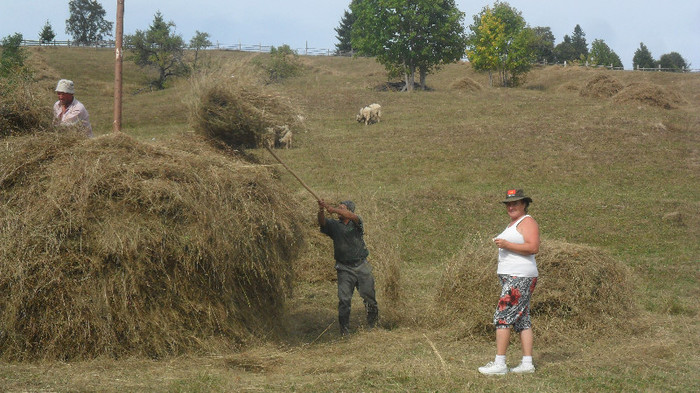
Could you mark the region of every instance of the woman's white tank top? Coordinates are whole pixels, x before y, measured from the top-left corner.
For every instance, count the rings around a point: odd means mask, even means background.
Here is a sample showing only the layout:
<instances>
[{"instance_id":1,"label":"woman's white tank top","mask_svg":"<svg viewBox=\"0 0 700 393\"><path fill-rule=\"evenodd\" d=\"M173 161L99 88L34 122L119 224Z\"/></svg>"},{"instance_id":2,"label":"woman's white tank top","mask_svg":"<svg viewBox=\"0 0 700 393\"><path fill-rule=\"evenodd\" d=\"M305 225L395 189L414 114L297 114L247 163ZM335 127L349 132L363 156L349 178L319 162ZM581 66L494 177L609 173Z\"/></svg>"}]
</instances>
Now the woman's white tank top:
<instances>
[{"instance_id":1,"label":"woman's white tank top","mask_svg":"<svg viewBox=\"0 0 700 393\"><path fill-rule=\"evenodd\" d=\"M499 248L498 265L497 274L505 274L520 277L538 277L538 271L534 254L528 255L523 255L504 249ZM508 227L500 234L496 237L517 244L524 244L524 239L521 233L516 229L520 222L530 215L524 215L512 225Z\"/></svg>"}]
</instances>

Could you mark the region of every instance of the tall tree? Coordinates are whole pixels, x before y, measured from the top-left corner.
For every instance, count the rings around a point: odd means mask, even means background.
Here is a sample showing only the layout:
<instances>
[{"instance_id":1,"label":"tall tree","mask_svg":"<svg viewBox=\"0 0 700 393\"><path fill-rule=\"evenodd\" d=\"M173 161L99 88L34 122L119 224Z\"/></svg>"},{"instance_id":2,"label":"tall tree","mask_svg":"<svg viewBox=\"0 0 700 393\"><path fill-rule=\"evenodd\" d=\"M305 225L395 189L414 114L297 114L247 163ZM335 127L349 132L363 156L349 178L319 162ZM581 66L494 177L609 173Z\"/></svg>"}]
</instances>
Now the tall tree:
<instances>
[{"instance_id":1,"label":"tall tree","mask_svg":"<svg viewBox=\"0 0 700 393\"><path fill-rule=\"evenodd\" d=\"M601 39L597 39L592 42L591 47L587 60L590 64L595 65L602 65L616 67L623 67L621 60L617 54Z\"/></svg>"},{"instance_id":2,"label":"tall tree","mask_svg":"<svg viewBox=\"0 0 700 393\"><path fill-rule=\"evenodd\" d=\"M192 68L195 69L197 68L198 55L200 50L208 47L212 45L212 43L209 39L210 35L205 32L196 31L194 36L191 38L189 46L190 48L195 50L195 54L193 63Z\"/></svg>"},{"instance_id":3,"label":"tall tree","mask_svg":"<svg viewBox=\"0 0 700 393\"><path fill-rule=\"evenodd\" d=\"M554 47L555 38L550 28L551 27L533 27L534 39L533 46L537 62L553 63L555 62Z\"/></svg>"},{"instance_id":4,"label":"tall tree","mask_svg":"<svg viewBox=\"0 0 700 393\"><path fill-rule=\"evenodd\" d=\"M337 33L336 38L339 41L336 45L336 54L340 55L353 52L351 41L351 37L352 27L356 19L357 19L355 15L351 10L352 8L352 4L360 0L351 0L350 10L345 10L338 27L334 29Z\"/></svg>"},{"instance_id":5,"label":"tall tree","mask_svg":"<svg viewBox=\"0 0 700 393\"><path fill-rule=\"evenodd\" d=\"M569 35L565 35L563 41L557 45L554 49L554 54L557 62L573 61L579 59L577 52L572 43L571 37Z\"/></svg>"},{"instance_id":6,"label":"tall tree","mask_svg":"<svg viewBox=\"0 0 700 393\"><path fill-rule=\"evenodd\" d=\"M39 35L40 41L43 43L48 43L52 42L55 38L56 36L49 21L47 20Z\"/></svg>"},{"instance_id":7,"label":"tall tree","mask_svg":"<svg viewBox=\"0 0 700 393\"><path fill-rule=\"evenodd\" d=\"M520 12L507 3L496 1L492 7L488 6L484 7L480 14L474 16L474 23L469 26L471 33L468 40L467 56L474 69L488 72L492 83L492 73L497 72L504 87L518 85L522 76L530 70L535 57L535 52L533 48L535 37L533 30L527 27L526 23Z\"/></svg>"},{"instance_id":8,"label":"tall tree","mask_svg":"<svg viewBox=\"0 0 700 393\"><path fill-rule=\"evenodd\" d=\"M689 63L677 52L672 52L662 55L659 59L659 66L663 69L668 69L674 71L683 71L689 67Z\"/></svg>"},{"instance_id":9,"label":"tall tree","mask_svg":"<svg viewBox=\"0 0 700 393\"><path fill-rule=\"evenodd\" d=\"M585 34L579 24L577 24L574 29L571 41L575 51L578 59L583 60L587 59L588 55L588 46L586 42Z\"/></svg>"},{"instance_id":10,"label":"tall tree","mask_svg":"<svg viewBox=\"0 0 700 393\"><path fill-rule=\"evenodd\" d=\"M125 41L127 45L133 52L132 58L136 64L143 67L155 69L158 73L158 78L150 83L158 89L163 89L167 78L186 74L189 70L183 61L184 53L184 42L181 36L174 33L171 29L175 28L174 22L165 22L162 15L159 10L154 16L153 22L148 31L136 30L134 35L125 36Z\"/></svg>"},{"instance_id":11,"label":"tall tree","mask_svg":"<svg viewBox=\"0 0 700 393\"><path fill-rule=\"evenodd\" d=\"M640 47L635 51L633 59L633 69L644 68L652 68L656 67L656 62L653 58L651 53L648 49L644 44L645 43L640 43Z\"/></svg>"},{"instance_id":12,"label":"tall tree","mask_svg":"<svg viewBox=\"0 0 700 393\"><path fill-rule=\"evenodd\" d=\"M351 36L351 45L361 54L373 56L392 74L405 74L406 90L413 91L416 71L420 73L421 87L425 89L425 76L444 64L456 61L462 57L466 43L466 37L462 23L464 14L457 9L454 0L363 0L350 3L351 11L357 18L353 25Z\"/></svg>"},{"instance_id":13,"label":"tall tree","mask_svg":"<svg viewBox=\"0 0 700 393\"><path fill-rule=\"evenodd\" d=\"M104 18L106 13L101 4L95 0L69 0L69 7L70 16L66 23L66 33L71 35L76 42L82 45L88 45L102 40L106 36L112 37L112 30L113 22L106 21Z\"/></svg>"}]
</instances>

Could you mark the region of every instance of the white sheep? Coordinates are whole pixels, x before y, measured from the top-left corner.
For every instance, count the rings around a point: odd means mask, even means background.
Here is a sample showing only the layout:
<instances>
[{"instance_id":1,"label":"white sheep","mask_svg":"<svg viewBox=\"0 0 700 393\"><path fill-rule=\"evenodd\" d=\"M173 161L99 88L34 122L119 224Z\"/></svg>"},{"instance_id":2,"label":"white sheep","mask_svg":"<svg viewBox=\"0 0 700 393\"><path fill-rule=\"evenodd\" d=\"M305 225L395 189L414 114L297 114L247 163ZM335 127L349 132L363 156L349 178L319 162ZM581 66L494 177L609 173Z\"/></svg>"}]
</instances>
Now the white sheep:
<instances>
[{"instance_id":1,"label":"white sheep","mask_svg":"<svg viewBox=\"0 0 700 393\"><path fill-rule=\"evenodd\" d=\"M355 119L359 122L363 122L367 125L379 122L381 117L381 105L374 103L372 104L361 108Z\"/></svg>"}]
</instances>

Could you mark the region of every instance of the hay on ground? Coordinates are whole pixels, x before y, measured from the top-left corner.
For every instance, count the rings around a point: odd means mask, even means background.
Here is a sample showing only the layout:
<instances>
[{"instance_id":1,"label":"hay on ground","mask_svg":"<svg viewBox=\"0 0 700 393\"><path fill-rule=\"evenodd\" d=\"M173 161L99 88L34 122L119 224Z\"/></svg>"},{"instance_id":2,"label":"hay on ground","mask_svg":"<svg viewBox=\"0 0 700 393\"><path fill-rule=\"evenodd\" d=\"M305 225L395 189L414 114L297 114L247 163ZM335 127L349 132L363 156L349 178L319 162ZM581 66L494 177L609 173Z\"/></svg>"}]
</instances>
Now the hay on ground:
<instances>
[{"instance_id":1,"label":"hay on ground","mask_svg":"<svg viewBox=\"0 0 700 393\"><path fill-rule=\"evenodd\" d=\"M121 133L89 139L78 133L60 133L40 133L7 138L0 159L0 335L0 358L17 360L90 358L98 356L141 356L156 357L210 349L211 340L235 346L252 338L276 332L286 293L291 288L292 266L304 239L295 201L266 168L228 157L201 140L188 138L165 147L141 143Z\"/></svg>"},{"instance_id":2,"label":"hay on ground","mask_svg":"<svg viewBox=\"0 0 700 393\"><path fill-rule=\"evenodd\" d=\"M302 126L298 109L293 106L290 100L271 90L261 82L248 60L236 63L232 63L208 72L203 72L194 76L191 81L192 91L186 102L189 109L189 123L196 132L215 142L220 142L235 149L263 147L267 142L267 129L286 125L294 132Z\"/></svg>"},{"instance_id":3,"label":"hay on ground","mask_svg":"<svg viewBox=\"0 0 700 393\"><path fill-rule=\"evenodd\" d=\"M583 89L580 90L580 95L585 97L598 98L610 98L624 88L623 84L616 79L606 74L599 74L590 80Z\"/></svg>"},{"instance_id":4,"label":"hay on ground","mask_svg":"<svg viewBox=\"0 0 700 393\"><path fill-rule=\"evenodd\" d=\"M677 93L669 91L660 86L644 82L632 83L619 92L614 98L615 102L622 103L638 103L647 105L653 107L668 109L674 109L686 102Z\"/></svg>"},{"instance_id":5,"label":"hay on ground","mask_svg":"<svg viewBox=\"0 0 700 393\"><path fill-rule=\"evenodd\" d=\"M457 90L472 92L480 91L483 89L482 85L472 79L468 77L463 78L458 80L454 82L451 86L452 89Z\"/></svg>"},{"instance_id":6,"label":"hay on ground","mask_svg":"<svg viewBox=\"0 0 700 393\"><path fill-rule=\"evenodd\" d=\"M539 271L538 283L531 302L531 315L538 340L554 340L562 334L577 336L588 333L602 334L628 330L634 323L632 319L638 306L629 269L602 250L592 247L551 240L544 241L536 257ZM489 241L483 241L478 244L469 244L452 258L443 275L436 299L436 312L444 313L444 317L459 326L460 334L493 339L493 316L500 291L500 284L496 276L497 250Z\"/></svg>"}]
</instances>

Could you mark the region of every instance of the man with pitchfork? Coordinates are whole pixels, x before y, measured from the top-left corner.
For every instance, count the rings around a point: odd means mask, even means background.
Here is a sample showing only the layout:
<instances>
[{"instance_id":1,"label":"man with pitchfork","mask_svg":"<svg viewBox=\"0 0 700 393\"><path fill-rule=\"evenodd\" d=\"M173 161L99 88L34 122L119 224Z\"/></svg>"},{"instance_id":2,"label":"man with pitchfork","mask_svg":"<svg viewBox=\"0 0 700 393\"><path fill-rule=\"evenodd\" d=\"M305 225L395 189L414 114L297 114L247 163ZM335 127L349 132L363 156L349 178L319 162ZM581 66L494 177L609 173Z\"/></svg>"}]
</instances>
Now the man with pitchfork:
<instances>
[{"instance_id":1,"label":"man with pitchfork","mask_svg":"<svg viewBox=\"0 0 700 393\"><path fill-rule=\"evenodd\" d=\"M367 261L368 251L363 238L364 230L362 218L354 213L356 205L351 201L342 201L338 207L333 207L322 200L318 200L319 209L318 214L318 221L321 232L332 238L334 247L335 268L337 273L338 297L338 317L341 335L345 336L349 334L349 328L351 300L356 287L364 302L368 326L374 328L378 319L378 308L375 296L374 278L371 265ZM328 218L324 215L326 211L331 214L338 214L338 219Z\"/></svg>"}]
</instances>

